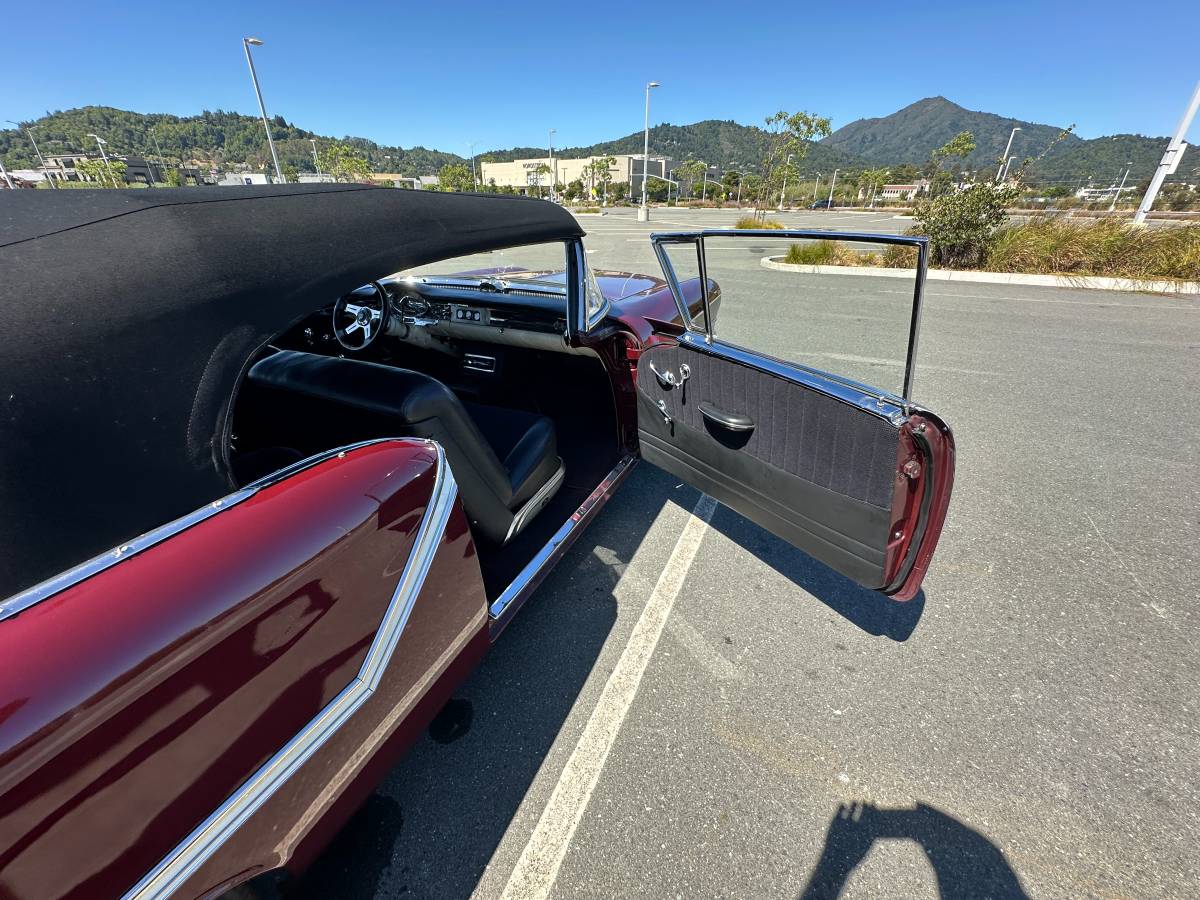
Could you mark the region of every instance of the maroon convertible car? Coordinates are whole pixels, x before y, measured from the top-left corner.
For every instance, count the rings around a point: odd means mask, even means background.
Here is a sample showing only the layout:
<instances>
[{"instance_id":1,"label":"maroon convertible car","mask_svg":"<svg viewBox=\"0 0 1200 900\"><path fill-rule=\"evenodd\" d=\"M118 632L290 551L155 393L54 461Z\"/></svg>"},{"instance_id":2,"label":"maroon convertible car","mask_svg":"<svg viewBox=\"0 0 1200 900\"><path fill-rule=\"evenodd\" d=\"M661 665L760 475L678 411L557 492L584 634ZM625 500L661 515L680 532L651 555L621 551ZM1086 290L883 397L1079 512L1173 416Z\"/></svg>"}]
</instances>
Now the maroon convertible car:
<instances>
[{"instance_id":1,"label":"maroon convertible car","mask_svg":"<svg viewBox=\"0 0 1200 900\"><path fill-rule=\"evenodd\" d=\"M0 898L213 897L253 879L302 870L420 732L641 457L702 490L860 584L905 601L917 593L942 527L953 480L954 442L944 421L909 401L926 251L923 238L839 234L838 238L896 245L917 260L903 391L893 394L723 341L720 322L734 307L708 273L705 241L752 236L730 231L654 235L664 278L591 271L577 220L555 205L530 199L324 185L200 191L17 192L0 203L0 320L7 338L0 374L0 762ZM682 278L681 255L696 265L697 277Z\"/></svg>"}]
</instances>

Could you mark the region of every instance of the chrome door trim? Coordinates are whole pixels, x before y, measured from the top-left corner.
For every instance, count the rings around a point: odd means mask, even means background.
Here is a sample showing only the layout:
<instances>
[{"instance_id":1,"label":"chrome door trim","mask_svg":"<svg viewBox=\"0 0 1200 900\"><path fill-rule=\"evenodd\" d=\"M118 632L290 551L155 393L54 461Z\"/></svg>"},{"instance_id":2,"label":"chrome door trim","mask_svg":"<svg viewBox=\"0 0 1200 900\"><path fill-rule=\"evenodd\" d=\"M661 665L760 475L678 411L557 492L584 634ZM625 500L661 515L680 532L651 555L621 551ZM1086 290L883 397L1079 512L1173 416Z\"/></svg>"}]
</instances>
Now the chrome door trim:
<instances>
[{"instance_id":1,"label":"chrome door trim","mask_svg":"<svg viewBox=\"0 0 1200 900\"><path fill-rule=\"evenodd\" d=\"M552 563L565 552L628 474L637 458L628 454L622 458L530 561L489 607L491 634L493 641L508 623L544 576Z\"/></svg>"},{"instance_id":2,"label":"chrome door trim","mask_svg":"<svg viewBox=\"0 0 1200 900\"><path fill-rule=\"evenodd\" d=\"M705 229L691 232L656 232L651 234L651 241L688 333L702 333L710 344L715 339L708 307L707 274L704 252L704 239L710 237L743 237L827 240L911 246L917 250L918 259L915 273L915 282L901 398L906 415L911 407L917 349L929 255L929 237L921 236L796 229L773 230L751 229ZM675 271L666 255L664 244L695 243L700 257L700 268L706 321L704 330L697 328L684 302Z\"/></svg>"},{"instance_id":3,"label":"chrome door trim","mask_svg":"<svg viewBox=\"0 0 1200 900\"><path fill-rule=\"evenodd\" d=\"M457 487L440 445L430 442L437 452L436 480L431 498L425 511L412 550L387 609L357 675L311 721L123 896L125 900L143 900L170 897L265 803L307 762L376 691L391 659L439 547L457 496Z\"/></svg>"},{"instance_id":4,"label":"chrome door trim","mask_svg":"<svg viewBox=\"0 0 1200 900\"><path fill-rule=\"evenodd\" d=\"M276 471L246 486L185 515L145 533L31 587L0 602L0 622L16 615L54 595L94 576L212 517L245 501L263 489L297 473L327 460L367 446L389 440L415 440L411 438L392 437L362 441L321 452Z\"/></svg>"},{"instance_id":5,"label":"chrome door trim","mask_svg":"<svg viewBox=\"0 0 1200 900\"><path fill-rule=\"evenodd\" d=\"M819 392L872 414L898 427L908 415L905 400L897 395L822 371L794 363L790 363L716 339L709 343L704 335L696 332L686 332L678 337L678 343L694 350L758 369Z\"/></svg>"}]
</instances>

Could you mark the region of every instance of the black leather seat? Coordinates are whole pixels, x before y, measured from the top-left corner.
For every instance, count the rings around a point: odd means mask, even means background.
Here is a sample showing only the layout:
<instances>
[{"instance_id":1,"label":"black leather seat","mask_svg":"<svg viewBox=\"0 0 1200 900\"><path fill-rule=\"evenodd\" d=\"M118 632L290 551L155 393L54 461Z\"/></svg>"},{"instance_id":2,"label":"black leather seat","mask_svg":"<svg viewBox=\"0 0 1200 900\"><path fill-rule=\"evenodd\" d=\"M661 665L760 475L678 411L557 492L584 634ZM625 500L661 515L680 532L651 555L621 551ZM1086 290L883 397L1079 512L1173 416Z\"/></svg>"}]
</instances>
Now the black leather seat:
<instances>
[{"instance_id":1,"label":"black leather seat","mask_svg":"<svg viewBox=\"0 0 1200 900\"><path fill-rule=\"evenodd\" d=\"M264 395L254 399L254 432L271 435L273 443L312 452L375 437L412 436L434 439L443 447L460 492L463 506L476 532L497 543L505 543L525 526L554 494L563 481L564 469L557 454L554 425L548 418L531 413L461 402L442 382L417 372L367 362L282 350L254 364L247 376L247 389Z\"/></svg>"}]
</instances>

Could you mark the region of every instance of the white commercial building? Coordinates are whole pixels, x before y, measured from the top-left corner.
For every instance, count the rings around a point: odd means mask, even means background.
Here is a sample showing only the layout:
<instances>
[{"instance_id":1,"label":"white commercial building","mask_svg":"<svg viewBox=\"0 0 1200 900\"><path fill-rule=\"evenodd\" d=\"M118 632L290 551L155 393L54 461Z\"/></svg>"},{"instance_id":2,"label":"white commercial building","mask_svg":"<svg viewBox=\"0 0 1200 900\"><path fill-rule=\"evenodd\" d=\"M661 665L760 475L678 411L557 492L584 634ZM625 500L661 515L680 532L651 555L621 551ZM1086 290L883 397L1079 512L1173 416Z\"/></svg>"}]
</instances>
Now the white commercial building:
<instances>
[{"instance_id":1,"label":"white commercial building","mask_svg":"<svg viewBox=\"0 0 1200 900\"><path fill-rule=\"evenodd\" d=\"M577 180L582 181L586 187L592 187L593 177L588 168L602 156L578 158L548 157L515 160L510 162L482 162L480 175L481 185L493 184L498 187L511 187L527 193L542 187L548 188L553 184L566 185ZM642 158L640 154L613 155L611 159L615 161L608 167L611 183L631 184L635 191L641 191L642 171ZM650 156L648 160L649 176L665 177L671 163L668 157ZM597 190L601 184L596 181Z\"/></svg>"}]
</instances>

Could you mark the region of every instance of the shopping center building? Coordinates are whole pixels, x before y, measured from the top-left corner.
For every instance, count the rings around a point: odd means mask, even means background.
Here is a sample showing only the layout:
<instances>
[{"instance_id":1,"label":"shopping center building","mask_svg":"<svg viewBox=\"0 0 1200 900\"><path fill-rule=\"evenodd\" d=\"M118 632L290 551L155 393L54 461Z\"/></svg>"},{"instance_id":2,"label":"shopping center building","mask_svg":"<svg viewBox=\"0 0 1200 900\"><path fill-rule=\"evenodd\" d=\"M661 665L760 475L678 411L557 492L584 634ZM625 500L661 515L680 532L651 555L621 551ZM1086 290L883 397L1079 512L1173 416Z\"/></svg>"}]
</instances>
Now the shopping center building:
<instances>
[{"instance_id":1,"label":"shopping center building","mask_svg":"<svg viewBox=\"0 0 1200 900\"><path fill-rule=\"evenodd\" d=\"M564 185L580 179L587 186L591 187L591 175L587 169L599 156L576 158L548 157L521 159L508 162L482 162L480 176L482 185L494 184L498 187L512 187L526 193L535 192L540 187L548 187L553 183ZM633 193L641 192L643 164L642 155L611 155L614 161L609 170L612 184L622 183L631 184ZM651 155L648 160L649 177L667 177L673 161L666 157Z\"/></svg>"}]
</instances>

